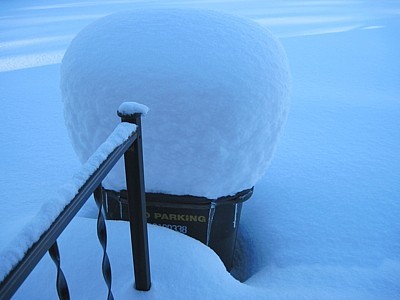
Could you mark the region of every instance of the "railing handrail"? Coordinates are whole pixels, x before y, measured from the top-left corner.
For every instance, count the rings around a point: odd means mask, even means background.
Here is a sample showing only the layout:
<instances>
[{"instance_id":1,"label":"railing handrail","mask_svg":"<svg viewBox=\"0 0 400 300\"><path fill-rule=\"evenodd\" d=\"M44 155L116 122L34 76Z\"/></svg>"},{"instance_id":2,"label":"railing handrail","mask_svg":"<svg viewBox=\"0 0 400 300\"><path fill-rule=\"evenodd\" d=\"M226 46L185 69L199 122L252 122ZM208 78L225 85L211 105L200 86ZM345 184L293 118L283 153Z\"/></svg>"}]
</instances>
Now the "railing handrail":
<instances>
[{"instance_id":1,"label":"railing handrail","mask_svg":"<svg viewBox=\"0 0 400 300\"><path fill-rule=\"evenodd\" d=\"M29 249L24 256L12 269L0 283L0 299L9 299L16 291L35 267L40 260L56 241L59 236L72 220L83 205L100 185L103 180L108 174L112 168L124 154L126 159L128 150L134 146L135 140L137 144L140 139L140 146L136 145L135 149L141 148L141 134L140 114L135 114L135 121L139 119L137 128L129 135L128 139L114 149L101 163L99 167L95 170L81 187L78 193L62 211L50 226ZM149 271L147 271L148 275L147 285L150 289L149 275ZM143 182L143 167L140 171L141 175ZM144 194L144 184L140 193ZM147 230L146 233L146 248L147 250ZM134 123L130 121L128 116L127 122ZM142 163L142 156L140 160Z\"/></svg>"}]
</instances>

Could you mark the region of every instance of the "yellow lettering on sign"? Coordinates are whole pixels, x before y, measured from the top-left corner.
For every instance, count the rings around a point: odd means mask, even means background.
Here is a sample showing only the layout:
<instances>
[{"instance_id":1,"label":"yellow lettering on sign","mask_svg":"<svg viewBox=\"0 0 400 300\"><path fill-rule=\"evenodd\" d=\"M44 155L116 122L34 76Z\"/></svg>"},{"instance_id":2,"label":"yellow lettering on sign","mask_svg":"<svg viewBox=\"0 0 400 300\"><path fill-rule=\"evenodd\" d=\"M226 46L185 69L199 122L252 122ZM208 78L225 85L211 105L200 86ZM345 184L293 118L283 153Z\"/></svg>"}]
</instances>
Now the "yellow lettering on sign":
<instances>
[{"instance_id":1,"label":"yellow lettering on sign","mask_svg":"<svg viewBox=\"0 0 400 300\"><path fill-rule=\"evenodd\" d=\"M168 213L170 214L164 213L154 213L153 217L156 220L179 221L184 222L198 222L203 223L207 222L207 220L205 216L192 215L186 214L178 214ZM146 214L147 218L151 218L151 214L147 212Z\"/></svg>"}]
</instances>

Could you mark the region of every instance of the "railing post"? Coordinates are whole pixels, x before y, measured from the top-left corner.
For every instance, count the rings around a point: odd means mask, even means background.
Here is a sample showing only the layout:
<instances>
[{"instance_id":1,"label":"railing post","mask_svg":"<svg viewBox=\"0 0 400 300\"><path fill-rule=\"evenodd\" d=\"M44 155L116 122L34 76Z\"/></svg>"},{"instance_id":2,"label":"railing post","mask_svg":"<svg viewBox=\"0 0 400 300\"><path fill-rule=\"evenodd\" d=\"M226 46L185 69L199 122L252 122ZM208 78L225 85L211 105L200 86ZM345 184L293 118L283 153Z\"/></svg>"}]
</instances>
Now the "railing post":
<instances>
[{"instance_id":1,"label":"railing post","mask_svg":"<svg viewBox=\"0 0 400 300\"><path fill-rule=\"evenodd\" d=\"M103 194L104 196L103 190L101 185L99 185L94 192L94 197L96 204L98 208L97 227L97 235L100 243L103 249L102 268L103 277L108 288L107 300L112 300L114 299L111 288L112 282L112 276L111 267L109 259L107 252L107 232L106 225L103 213L103 205L104 201Z\"/></svg>"},{"instance_id":2,"label":"railing post","mask_svg":"<svg viewBox=\"0 0 400 300\"><path fill-rule=\"evenodd\" d=\"M150 270L147 229L146 208L144 175L142 141L141 122L141 113L128 114L118 111L118 115L122 122L129 122L137 125L137 139L124 155L128 202L133 259L135 282L135 289L143 291L147 291L151 288Z\"/></svg>"},{"instance_id":3,"label":"railing post","mask_svg":"<svg viewBox=\"0 0 400 300\"><path fill-rule=\"evenodd\" d=\"M57 270L56 285L57 293L60 300L69 300L70 298L69 290L65 276L61 268L60 257L57 240L49 249L48 252L51 258L56 266Z\"/></svg>"}]
</instances>

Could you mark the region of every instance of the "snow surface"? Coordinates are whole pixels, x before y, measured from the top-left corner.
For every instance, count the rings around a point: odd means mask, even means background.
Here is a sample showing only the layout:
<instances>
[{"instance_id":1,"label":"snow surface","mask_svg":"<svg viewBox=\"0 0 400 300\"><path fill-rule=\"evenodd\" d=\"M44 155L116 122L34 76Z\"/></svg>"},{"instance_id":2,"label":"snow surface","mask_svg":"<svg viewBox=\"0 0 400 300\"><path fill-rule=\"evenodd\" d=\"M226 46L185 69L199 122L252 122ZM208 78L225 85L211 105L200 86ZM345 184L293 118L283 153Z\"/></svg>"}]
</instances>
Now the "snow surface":
<instances>
[{"instance_id":1,"label":"snow surface","mask_svg":"<svg viewBox=\"0 0 400 300\"><path fill-rule=\"evenodd\" d=\"M269 28L281 39L290 62L293 87L289 117L274 159L267 173L257 185L252 198L244 204L240 222L236 272L249 279L244 283L239 283L228 274L214 252L194 240L166 229L149 226L153 286L149 294L134 291L128 225L121 222L107 222L110 254L113 271L113 290L117 299L374 299L399 299L400 289L400 184L399 88L400 78L400 40L399 1L322 1L318 0L258 1L110 1L106 0L73 2L40 0L34 2L21 1L2 1L0 6L0 91L2 116L0 120L0 225L0 251L5 248L40 208L80 167L64 125L59 80L61 58L72 38L84 27L99 17L121 10L148 7L191 7L213 9L248 17ZM77 217L60 238L61 263L71 287L72 295L78 299L103 299L107 293L101 274L101 248L96 239L96 220ZM14 299L56 299L55 284L55 267L46 255L43 260L15 295ZM85 215L92 214L91 207L86 207Z\"/></svg>"},{"instance_id":2,"label":"snow surface","mask_svg":"<svg viewBox=\"0 0 400 300\"><path fill-rule=\"evenodd\" d=\"M61 85L66 121L74 147L81 161L85 161L119 121L115 114L115 108L126 98L133 99L150 107L153 113L143 121L143 141L146 187L146 191L182 195L204 196L213 199L234 194L254 186L267 169L287 115L290 79L286 56L279 42L269 31L249 20L213 11L189 9L141 9L110 15L91 24L81 31L68 47L61 66ZM122 160L103 183L106 188L116 190L126 189Z\"/></svg>"},{"instance_id":3,"label":"snow surface","mask_svg":"<svg viewBox=\"0 0 400 300\"><path fill-rule=\"evenodd\" d=\"M119 106L118 111L118 113L126 115L132 115L136 113L141 113L139 114L145 115L148 113L149 109L148 107L142 104L134 102L124 102Z\"/></svg>"},{"instance_id":4,"label":"snow surface","mask_svg":"<svg viewBox=\"0 0 400 300\"><path fill-rule=\"evenodd\" d=\"M13 239L10 244L5 247L0 254L0 281L2 281L12 269L23 257L26 252L40 237L50 226L64 209L77 194L79 190L86 182L89 178L100 166L103 161L120 145L129 138L136 129L136 125L128 123L120 123L109 136L98 148L93 154L82 166L69 182L66 183L60 188L56 197L52 197L44 204L36 215Z\"/></svg>"}]
</instances>

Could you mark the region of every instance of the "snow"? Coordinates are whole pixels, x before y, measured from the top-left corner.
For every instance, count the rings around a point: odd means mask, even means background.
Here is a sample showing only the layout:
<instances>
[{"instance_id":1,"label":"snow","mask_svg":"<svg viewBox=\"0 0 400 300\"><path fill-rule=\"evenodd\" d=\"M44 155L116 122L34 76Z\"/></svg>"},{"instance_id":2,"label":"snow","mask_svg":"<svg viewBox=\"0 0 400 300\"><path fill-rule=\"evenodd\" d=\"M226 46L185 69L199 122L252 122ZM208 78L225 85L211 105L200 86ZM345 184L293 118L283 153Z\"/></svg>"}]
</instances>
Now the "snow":
<instances>
[{"instance_id":1,"label":"snow","mask_svg":"<svg viewBox=\"0 0 400 300\"><path fill-rule=\"evenodd\" d=\"M113 291L119 299L398 299L400 292L400 225L399 221L400 167L398 158L400 151L399 121L400 117L399 94L399 4L395 1L213 1L84 1L68 3L61 0L40 0L34 3L22 0L17 2L3 1L0 5L0 45L14 43L14 48L0 49L0 61L9 63L8 71L0 69L0 91L2 114L0 121L0 208L0 252L4 249L26 224L35 216L42 205L56 194L58 187L71 178L81 165L72 149L63 120L63 109L59 87L61 57L47 56L53 51L65 52L71 37L97 18L120 10L148 7L189 7L213 9L263 21L282 41L290 63L293 84L290 113L273 161L266 174L257 184L252 198L244 203L240 222L235 272L248 279L242 284L228 274L214 252L197 241L163 228L149 226L150 259L153 285L149 293L134 291L128 224L121 222L108 222L108 244L113 273ZM101 247L96 238L96 220L78 216L60 238L61 264L71 288L73 299L100 299L105 297L106 289L101 273ZM55 299L55 268L47 254L17 293L14 299ZM41 25L40 20L66 16L71 18ZM95 215L88 205L84 215ZM94 16L90 19L72 18L80 15ZM142 102L129 96L121 100ZM22 44L39 38L39 43Z\"/></svg>"},{"instance_id":2,"label":"snow","mask_svg":"<svg viewBox=\"0 0 400 300\"><path fill-rule=\"evenodd\" d=\"M148 113L149 109L148 107L142 104L134 102L124 102L119 106L118 111L118 113L125 115L132 115L136 113L141 113L139 114L145 115Z\"/></svg>"},{"instance_id":3,"label":"snow","mask_svg":"<svg viewBox=\"0 0 400 300\"><path fill-rule=\"evenodd\" d=\"M234 194L254 186L267 169L287 115L290 79L286 56L278 40L268 31L252 21L213 11L188 9L142 9L114 14L101 19L83 29L68 47L61 66L61 85L66 121L74 147L81 161L85 161L105 138L118 121L114 112L123 99L129 98L144 104L152 109L152 114L143 121L143 140L146 186L146 191L180 195L204 196L213 199ZM122 161L103 182L106 188L118 191L126 188Z\"/></svg>"},{"instance_id":4,"label":"snow","mask_svg":"<svg viewBox=\"0 0 400 300\"><path fill-rule=\"evenodd\" d=\"M52 197L49 201L44 204L36 215L13 239L10 244L5 247L0 254L0 281L2 281L12 269L23 257L26 252L40 237L50 226L64 209L73 199L77 195L79 190L89 178L100 166L103 161L120 145L129 138L136 129L136 125L128 123L120 123L114 130L108 138L99 147L96 151L79 170L73 177L70 182L67 182L59 189L57 197Z\"/></svg>"}]
</instances>

